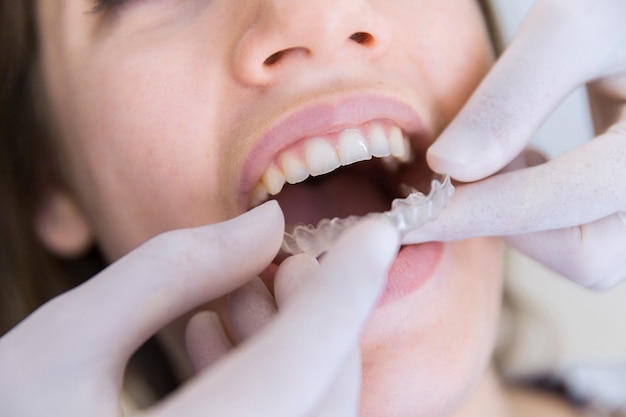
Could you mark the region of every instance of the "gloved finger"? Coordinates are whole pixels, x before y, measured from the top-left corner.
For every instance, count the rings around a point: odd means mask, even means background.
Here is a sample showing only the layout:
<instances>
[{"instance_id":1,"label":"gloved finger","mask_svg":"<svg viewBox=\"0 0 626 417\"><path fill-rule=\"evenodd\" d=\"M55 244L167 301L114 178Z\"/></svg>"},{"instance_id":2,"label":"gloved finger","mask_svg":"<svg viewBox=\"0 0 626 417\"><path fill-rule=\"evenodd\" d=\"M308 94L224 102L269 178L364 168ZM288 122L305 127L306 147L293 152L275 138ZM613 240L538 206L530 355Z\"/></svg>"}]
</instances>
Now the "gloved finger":
<instances>
[{"instance_id":1,"label":"gloved finger","mask_svg":"<svg viewBox=\"0 0 626 417\"><path fill-rule=\"evenodd\" d=\"M314 413L314 417L337 416L357 416L360 402L361 372L361 362L359 349L355 348L344 368L322 401L318 410ZM290 257L283 261L276 273L274 291L279 308L283 307L300 290L319 268L317 259L305 254L299 254Z\"/></svg>"},{"instance_id":2,"label":"gloved finger","mask_svg":"<svg viewBox=\"0 0 626 417\"><path fill-rule=\"evenodd\" d=\"M46 305L28 321L37 327L36 321L43 321L39 326L43 331L37 333L42 345L60 344L68 346L85 346L84 354L103 356L106 360L97 361L103 365L114 363L109 367L120 373L131 354L149 337L172 320L202 303L220 296L240 286L261 271L273 259L282 242L283 218L278 205L274 202L266 204L230 221L200 228L168 232L151 240L124 257L84 284ZM76 349L64 349L72 353Z\"/></svg>"},{"instance_id":3,"label":"gloved finger","mask_svg":"<svg viewBox=\"0 0 626 417\"><path fill-rule=\"evenodd\" d=\"M610 288L626 280L626 217L615 214L588 224L561 229L511 236L506 239L513 247L572 280L589 288L598 289L605 289Z\"/></svg>"},{"instance_id":4,"label":"gloved finger","mask_svg":"<svg viewBox=\"0 0 626 417\"><path fill-rule=\"evenodd\" d=\"M336 381L332 385L323 399L318 410L314 413L314 417L339 416L357 416L360 402L361 384L361 358L359 349L355 348ZM279 308L283 308L305 285L308 279L312 279L315 273L320 267L319 262L314 257L304 254L298 254L285 259L277 270L274 280L274 294Z\"/></svg>"},{"instance_id":5,"label":"gloved finger","mask_svg":"<svg viewBox=\"0 0 626 417\"><path fill-rule=\"evenodd\" d=\"M272 295L260 278L255 278L230 294L228 298L228 305L229 317L238 340L236 341L241 341L245 340L263 328L277 312L276 304Z\"/></svg>"},{"instance_id":6,"label":"gloved finger","mask_svg":"<svg viewBox=\"0 0 626 417\"><path fill-rule=\"evenodd\" d=\"M197 372L210 366L229 352L232 348L232 344L223 328L217 313L210 311L202 311L193 315L187 325L185 332L185 343L189 358L193 369Z\"/></svg>"},{"instance_id":7,"label":"gloved finger","mask_svg":"<svg viewBox=\"0 0 626 417\"><path fill-rule=\"evenodd\" d=\"M247 415L250 410L262 410L267 415L278 417L294 417L310 415L340 372L359 340L361 330L385 285L387 272L399 248L398 231L385 220L380 219L361 223L343 235L332 250L325 256L318 271L265 329L205 373L189 383L178 392L150 411L151 416L179 415L192 416L218 415L223 417ZM207 404L207 395L221 399Z\"/></svg>"},{"instance_id":8,"label":"gloved finger","mask_svg":"<svg viewBox=\"0 0 626 417\"><path fill-rule=\"evenodd\" d=\"M626 279L626 226L626 215L619 213L591 223L559 229L507 236L506 241L518 250L573 281L592 289L606 289L614 286ZM541 153L528 149L521 154L501 172L507 172L538 165L548 161Z\"/></svg>"},{"instance_id":9,"label":"gloved finger","mask_svg":"<svg viewBox=\"0 0 626 417\"><path fill-rule=\"evenodd\" d=\"M276 272L274 283L274 291L277 304L280 309L300 290L311 276L318 270L319 266L317 259L306 254L297 254L286 259L282 262Z\"/></svg>"},{"instance_id":10,"label":"gloved finger","mask_svg":"<svg viewBox=\"0 0 626 417\"><path fill-rule=\"evenodd\" d=\"M534 132L554 109L577 87L593 79L626 70L626 25L626 2L619 0L603 0L596 2L581 0L564 1L540 0L532 9L509 47L498 61L462 110L428 151L427 158L430 166L437 172L449 174L455 179L467 182L474 181L495 173L515 157L524 147Z\"/></svg>"},{"instance_id":11,"label":"gloved finger","mask_svg":"<svg viewBox=\"0 0 626 417\"><path fill-rule=\"evenodd\" d=\"M360 350L357 347L350 356L345 366L323 400L321 406L313 417L333 417L337 416L346 417L355 416L359 416L360 404L362 369Z\"/></svg>"},{"instance_id":12,"label":"gloved finger","mask_svg":"<svg viewBox=\"0 0 626 417\"><path fill-rule=\"evenodd\" d=\"M552 161L534 167L497 175L476 183L459 186L448 208L443 211L438 219L405 236L402 243L415 243L434 240L454 240L482 236L503 236L570 227L592 222L622 211L626 209L626 141L621 126Z\"/></svg>"},{"instance_id":13,"label":"gloved finger","mask_svg":"<svg viewBox=\"0 0 626 417\"><path fill-rule=\"evenodd\" d=\"M355 348L336 381L332 385L323 399L319 408L312 417L343 416L355 416L359 414L361 380L361 360L359 348ZM297 294L320 267L317 259L305 254L299 254L290 257L283 261L276 272L274 290L277 303L280 309Z\"/></svg>"}]
</instances>

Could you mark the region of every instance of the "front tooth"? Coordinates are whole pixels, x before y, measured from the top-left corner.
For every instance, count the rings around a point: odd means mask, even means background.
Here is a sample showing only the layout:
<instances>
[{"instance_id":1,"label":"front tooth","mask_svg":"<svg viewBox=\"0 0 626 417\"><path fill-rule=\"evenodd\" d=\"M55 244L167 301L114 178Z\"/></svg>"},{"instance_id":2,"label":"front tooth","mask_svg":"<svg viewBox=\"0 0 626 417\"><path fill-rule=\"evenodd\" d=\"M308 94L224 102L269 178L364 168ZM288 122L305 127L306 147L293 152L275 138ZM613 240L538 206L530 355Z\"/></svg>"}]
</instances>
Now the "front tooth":
<instances>
[{"instance_id":1,"label":"front tooth","mask_svg":"<svg viewBox=\"0 0 626 417\"><path fill-rule=\"evenodd\" d=\"M399 157L399 160L404 163L408 163L412 162L413 158L412 147L411 149L410 141L407 137L403 136L404 150L404 155Z\"/></svg>"},{"instance_id":2,"label":"front tooth","mask_svg":"<svg viewBox=\"0 0 626 417\"><path fill-rule=\"evenodd\" d=\"M309 172L303 162L293 154L288 152L281 157L281 163L284 175L287 182L291 184L295 184L303 181L309 176Z\"/></svg>"},{"instance_id":3,"label":"front tooth","mask_svg":"<svg viewBox=\"0 0 626 417\"><path fill-rule=\"evenodd\" d=\"M389 145L391 148L391 154L399 159L405 155L404 147L404 137L402 137L402 131L398 127L394 126L389 133Z\"/></svg>"},{"instance_id":4,"label":"front tooth","mask_svg":"<svg viewBox=\"0 0 626 417\"><path fill-rule=\"evenodd\" d=\"M305 150L305 158L307 167L311 175L315 176L324 174L334 170L340 166L340 162L337 154L333 146L321 137L311 139L307 142Z\"/></svg>"},{"instance_id":5,"label":"front tooth","mask_svg":"<svg viewBox=\"0 0 626 417\"><path fill-rule=\"evenodd\" d=\"M358 162L371 159L371 155L364 137L359 131L350 129L341 133L338 144L338 155L342 165L347 165Z\"/></svg>"},{"instance_id":6,"label":"front tooth","mask_svg":"<svg viewBox=\"0 0 626 417\"><path fill-rule=\"evenodd\" d=\"M402 132L399 127L393 126L390 131L389 139L391 154L401 160L407 159L408 151L405 147L406 142L405 141Z\"/></svg>"},{"instance_id":7,"label":"front tooth","mask_svg":"<svg viewBox=\"0 0 626 417\"><path fill-rule=\"evenodd\" d=\"M282 189L285 183L285 178L282 172L275 166L271 165L267 170L263 176L262 182L269 194L274 195L278 194Z\"/></svg>"},{"instance_id":8,"label":"front tooth","mask_svg":"<svg viewBox=\"0 0 626 417\"><path fill-rule=\"evenodd\" d=\"M369 143L369 147L373 156L381 158L391 155L390 146L383 126L377 124L372 126L370 130Z\"/></svg>"}]
</instances>

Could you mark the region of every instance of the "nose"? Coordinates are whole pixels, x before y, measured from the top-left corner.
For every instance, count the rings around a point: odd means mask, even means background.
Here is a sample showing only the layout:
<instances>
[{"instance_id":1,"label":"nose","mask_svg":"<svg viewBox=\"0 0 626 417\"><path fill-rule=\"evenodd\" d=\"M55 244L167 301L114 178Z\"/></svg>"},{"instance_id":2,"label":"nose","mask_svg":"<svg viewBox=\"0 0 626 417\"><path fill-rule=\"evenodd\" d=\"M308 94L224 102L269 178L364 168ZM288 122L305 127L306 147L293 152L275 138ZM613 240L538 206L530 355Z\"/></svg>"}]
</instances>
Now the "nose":
<instances>
[{"instance_id":1,"label":"nose","mask_svg":"<svg viewBox=\"0 0 626 417\"><path fill-rule=\"evenodd\" d=\"M248 85L263 86L271 84L282 71L290 66L328 62L335 60L374 59L382 55L387 48L391 37L391 32L387 22L370 4L367 0L270 0L261 2L255 13L250 26L244 31L235 48L233 56L234 75L243 83Z\"/></svg>"}]
</instances>

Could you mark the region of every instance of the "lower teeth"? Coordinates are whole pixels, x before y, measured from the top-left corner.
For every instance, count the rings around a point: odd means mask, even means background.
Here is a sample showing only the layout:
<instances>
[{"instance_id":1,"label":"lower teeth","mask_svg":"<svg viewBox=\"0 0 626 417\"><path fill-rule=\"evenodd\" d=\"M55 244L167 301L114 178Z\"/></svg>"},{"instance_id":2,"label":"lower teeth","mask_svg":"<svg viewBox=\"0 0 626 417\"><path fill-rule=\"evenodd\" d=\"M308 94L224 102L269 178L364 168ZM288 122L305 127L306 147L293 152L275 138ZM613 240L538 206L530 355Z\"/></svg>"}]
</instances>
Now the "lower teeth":
<instances>
[{"instance_id":1,"label":"lower teeth","mask_svg":"<svg viewBox=\"0 0 626 417\"><path fill-rule=\"evenodd\" d=\"M454 193L454 188L448 175L442 181L432 180L430 193L426 195L412 188L410 193L406 198L394 200L390 211L382 213L371 213L364 216L351 216L344 218L322 219L317 226L309 225L296 225L291 232L285 233L281 251L291 255L305 253L314 257L318 257L327 251L345 230L363 219L386 217L394 224L402 236L408 232L414 231L426 223L437 218L446 207Z\"/></svg>"}]
</instances>

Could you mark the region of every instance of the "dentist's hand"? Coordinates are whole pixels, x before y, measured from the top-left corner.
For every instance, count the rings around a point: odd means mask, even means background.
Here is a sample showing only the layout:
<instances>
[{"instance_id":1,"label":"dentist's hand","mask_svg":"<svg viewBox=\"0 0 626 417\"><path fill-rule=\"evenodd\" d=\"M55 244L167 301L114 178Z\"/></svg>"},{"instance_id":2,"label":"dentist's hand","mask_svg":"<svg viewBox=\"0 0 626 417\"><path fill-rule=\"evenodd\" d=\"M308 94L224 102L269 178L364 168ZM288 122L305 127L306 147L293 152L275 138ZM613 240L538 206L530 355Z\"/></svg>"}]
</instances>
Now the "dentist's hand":
<instances>
[{"instance_id":1,"label":"dentist's hand","mask_svg":"<svg viewBox=\"0 0 626 417\"><path fill-rule=\"evenodd\" d=\"M494 174L518 156L534 132L559 103L578 86L588 84L596 128L603 133L592 141L554 160L529 168L497 175L488 179L459 187L451 205L438 220L411 235L403 243L430 240L448 240L487 235L505 235L514 246L571 279L589 287L605 288L626 279L626 26L626 2L622 0L538 0L511 44L459 115L429 150L428 161L433 169L464 182L477 181Z\"/></svg>"},{"instance_id":2,"label":"dentist's hand","mask_svg":"<svg viewBox=\"0 0 626 417\"><path fill-rule=\"evenodd\" d=\"M147 338L187 311L243 285L271 262L282 240L282 214L275 203L269 203L231 221L205 227L166 233L148 242L79 287L47 303L0 339L0 414L10 416L120 416L120 395L123 371L130 356ZM358 368L354 360L361 330L384 286L386 273L398 249L398 233L387 223L371 222L358 227L346 236L319 266L306 259L296 258L279 271L290 296L278 315L256 335L206 368L176 392L151 408L140 413L145 416L308 416L329 408L356 416L358 407ZM351 390L337 402L327 395L330 387L338 385ZM308 278L302 288L294 290L299 278ZM188 326L202 329L202 319ZM202 339L193 345L203 347ZM191 352L197 358L203 354Z\"/></svg>"}]
</instances>

